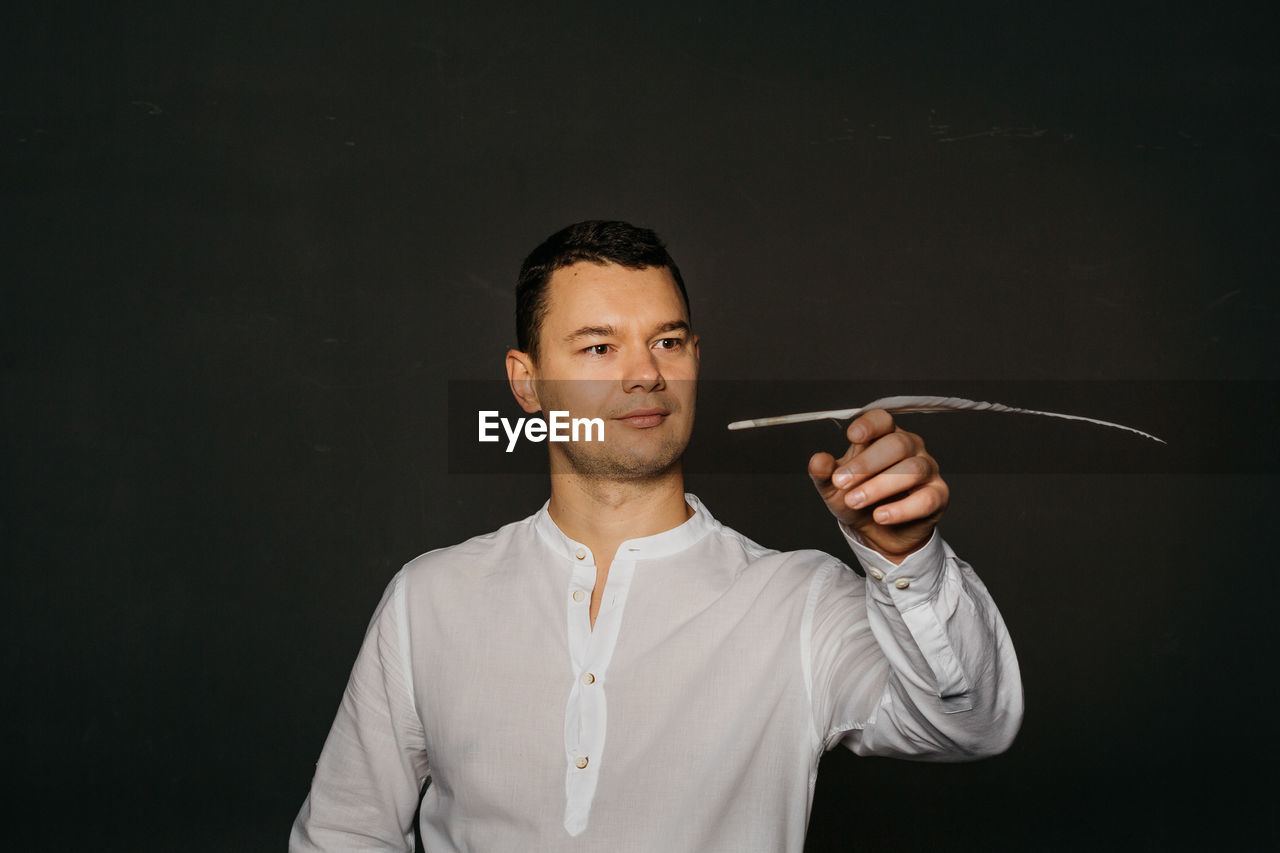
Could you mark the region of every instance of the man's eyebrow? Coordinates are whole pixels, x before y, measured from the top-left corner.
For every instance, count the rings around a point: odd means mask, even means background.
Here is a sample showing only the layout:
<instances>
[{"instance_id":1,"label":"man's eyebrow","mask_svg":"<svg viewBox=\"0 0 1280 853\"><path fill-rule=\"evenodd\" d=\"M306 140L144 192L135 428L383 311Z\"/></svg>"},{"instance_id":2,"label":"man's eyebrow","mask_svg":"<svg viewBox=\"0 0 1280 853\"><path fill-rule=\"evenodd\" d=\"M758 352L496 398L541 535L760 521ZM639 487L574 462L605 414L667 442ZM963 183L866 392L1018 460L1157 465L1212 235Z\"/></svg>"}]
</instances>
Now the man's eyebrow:
<instances>
[{"instance_id":1,"label":"man's eyebrow","mask_svg":"<svg viewBox=\"0 0 1280 853\"><path fill-rule=\"evenodd\" d=\"M572 343L583 338L598 337L611 337L617 334L616 328L610 325L603 326L584 326L568 334L565 338L566 343ZM690 325L684 320L672 320L659 325L654 330L653 334L659 334L676 331L690 332Z\"/></svg>"},{"instance_id":2,"label":"man's eyebrow","mask_svg":"<svg viewBox=\"0 0 1280 853\"><path fill-rule=\"evenodd\" d=\"M565 339L568 344L583 338L594 337L607 337L616 335L616 329L612 326L584 326L568 334Z\"/></svg>"}]
</instances>

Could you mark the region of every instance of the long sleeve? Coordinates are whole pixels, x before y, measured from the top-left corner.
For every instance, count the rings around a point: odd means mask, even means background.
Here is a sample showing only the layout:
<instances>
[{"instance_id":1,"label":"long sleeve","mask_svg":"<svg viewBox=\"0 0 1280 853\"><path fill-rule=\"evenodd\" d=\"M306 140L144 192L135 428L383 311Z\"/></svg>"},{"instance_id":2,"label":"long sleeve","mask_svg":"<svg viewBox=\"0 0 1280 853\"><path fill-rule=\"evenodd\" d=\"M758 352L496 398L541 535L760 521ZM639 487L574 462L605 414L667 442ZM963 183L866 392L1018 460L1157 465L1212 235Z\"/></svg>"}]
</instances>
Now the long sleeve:
<instances>
[{"instance_id":1,"label":"long sleeve","mask_svg":"<svg viewBox=\"0 0 1280 853\"><path fill-rule=\"evenodd\" d=\"M1012 642L994 601L971 567L957 557L936 530L928 543L896 566L860 541L855 532L840 527L866 573L865 581L836 560L823 569L811 598L811 677L816 730L826 750L841 742L858 755L880 755L936 760L962 760L1000 753L1010 745L1019 728L1023 710L1022 684Z\"/></svg>"},{"instance_id":2,"label":"long sleeve","mask_svg":"<svg viewBox=\"0 0 1280 853\"><path fill-rule=\"evenodd\" d=\"M293 853L308 851L413 851L412 823L421 787L429 771L422 727L414 706L403 570L390 582L371 620L333 724L316 767L310 792L294 823L288 848Z\"/></svg>"}]
</instances>

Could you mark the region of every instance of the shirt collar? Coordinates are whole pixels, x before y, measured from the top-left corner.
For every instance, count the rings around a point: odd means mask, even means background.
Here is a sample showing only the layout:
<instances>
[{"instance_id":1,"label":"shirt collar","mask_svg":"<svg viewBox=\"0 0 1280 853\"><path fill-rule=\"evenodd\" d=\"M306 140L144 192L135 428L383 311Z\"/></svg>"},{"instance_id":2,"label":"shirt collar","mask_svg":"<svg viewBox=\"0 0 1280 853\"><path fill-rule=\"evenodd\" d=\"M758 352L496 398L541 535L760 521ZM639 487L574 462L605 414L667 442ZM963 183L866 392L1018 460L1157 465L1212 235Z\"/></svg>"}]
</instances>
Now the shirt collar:
<instances>
[{"instance_id":1,"label":"shirt collar","mask_svg":"<svg viewBox=\"0 0 1280 853\"><path fill-rule=\"evenodd\" d=\"M615 557L621 559L651 559L665 557L682 551L693 545L718 524L698 498L690 493L685 493L685 500L695 513L680 525L665 531L648 536L625 540L619 546ZM586 545L567 537L551 518L548 511L549 499L533 517L534 524L544 541L557 551L573 561L580 550L590 551Z\"/></svg>"}]
</instances>

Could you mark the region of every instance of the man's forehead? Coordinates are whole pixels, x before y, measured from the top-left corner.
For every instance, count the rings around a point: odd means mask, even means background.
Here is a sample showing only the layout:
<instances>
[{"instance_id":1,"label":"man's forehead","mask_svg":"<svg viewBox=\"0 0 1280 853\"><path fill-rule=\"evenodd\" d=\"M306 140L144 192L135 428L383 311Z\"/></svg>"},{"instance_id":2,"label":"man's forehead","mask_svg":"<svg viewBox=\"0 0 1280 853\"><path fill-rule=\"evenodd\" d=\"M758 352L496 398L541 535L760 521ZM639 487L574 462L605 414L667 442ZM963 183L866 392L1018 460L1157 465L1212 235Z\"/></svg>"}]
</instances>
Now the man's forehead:
<instances>
[{"instance_id":1,"label":"man's forehead","mask_svg":"<svg viewBox=\"0 0 1280 853\"><path fill-rule=\"evenodd\" d=\"M637 281L644 279L662 279L674 285L676 281L669 268L662 266L631 267L608 261L602 262L582 260L556 269L551 274L550 281L584 281L588 282Z\"/></svg>"},{"instance_id":2,"label":"man's forehead","mask_svg":"<svg viewBox=\"0 0 1280 853\"><path fill-rule=\"evenodd\" d=\"M581 261L555 270L550 277L547 289L547 319L556 322L574 323L577 318L569 316L602 311L631 313L641 310L673 315L670 319L687 319L686 308L672 273L665 267L628 268L614 263L601 264L588 261Z\"/></svg>"}]
</instances>

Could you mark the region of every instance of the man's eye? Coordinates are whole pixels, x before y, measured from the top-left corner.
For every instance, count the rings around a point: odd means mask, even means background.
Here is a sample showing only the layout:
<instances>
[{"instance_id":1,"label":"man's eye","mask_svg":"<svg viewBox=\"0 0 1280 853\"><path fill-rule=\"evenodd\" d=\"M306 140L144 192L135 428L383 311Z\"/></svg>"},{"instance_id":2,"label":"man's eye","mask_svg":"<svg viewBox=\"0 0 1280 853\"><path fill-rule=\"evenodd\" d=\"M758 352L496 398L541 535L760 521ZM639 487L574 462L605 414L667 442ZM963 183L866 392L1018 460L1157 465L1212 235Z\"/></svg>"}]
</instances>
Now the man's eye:
<instances>
[{"instance_id":1,"label":"man's eye","mask_svg":"<svg viewBox=\"0 0 1280 853\"><path fill-rule=\"evenodd\" d=\"M609 344L597 344L585 348L583 351L588 354L593 355L607 355L609 348Z\"/></svg>"},{"instance_id":2,"label":"man's eye","mask_svg":"<svg viewBox=\"0 0 1280 853\"><path fill-rule=\"evenodd\" d=\"M683 342L683 340L679 338L665 338L658 341L658 345L662 348L667 349L675 349L681 346Z\"/></svg>"}]
</instances>

